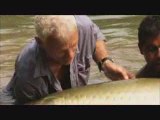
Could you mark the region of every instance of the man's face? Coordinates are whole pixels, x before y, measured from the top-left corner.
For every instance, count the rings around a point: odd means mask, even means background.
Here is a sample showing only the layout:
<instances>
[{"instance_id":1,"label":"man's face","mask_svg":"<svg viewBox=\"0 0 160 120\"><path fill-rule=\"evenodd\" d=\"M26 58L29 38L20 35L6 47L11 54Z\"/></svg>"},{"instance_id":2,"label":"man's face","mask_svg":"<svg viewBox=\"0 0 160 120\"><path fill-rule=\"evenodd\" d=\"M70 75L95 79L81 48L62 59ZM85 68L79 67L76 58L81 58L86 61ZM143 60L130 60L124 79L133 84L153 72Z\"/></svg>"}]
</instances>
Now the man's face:
<instances>
[{"instance_id":1,"label":"man's face","mask_svg":"<svg viewBox=\"0 0 160 120\"><path fill-rule=\"evenodd\" d=\"M140 47L141 52L144 56L148 65L151 65L154 70L158 72L160 72L160 34L159 36L149 41L144 45Z\"/></svg>"},{"instance_id":2,"label":"man's face","mask_svg":"<svg viewBox=\"0 0 160 120\"><path fill-rule=\"evenodd\" d=\"M72 35L69 40L66 40L68 41L64 43L62 42L56 42L59 40L51 40L53 39L57 39L55 38L50 38L50 40L48 40L48 42L45 47L45 49L49 59L51 62L63 65L67 65L71 64L71 63L73 60L76 52L78 41L78 37L76 33Z\"/></svg>"}]
</instances>

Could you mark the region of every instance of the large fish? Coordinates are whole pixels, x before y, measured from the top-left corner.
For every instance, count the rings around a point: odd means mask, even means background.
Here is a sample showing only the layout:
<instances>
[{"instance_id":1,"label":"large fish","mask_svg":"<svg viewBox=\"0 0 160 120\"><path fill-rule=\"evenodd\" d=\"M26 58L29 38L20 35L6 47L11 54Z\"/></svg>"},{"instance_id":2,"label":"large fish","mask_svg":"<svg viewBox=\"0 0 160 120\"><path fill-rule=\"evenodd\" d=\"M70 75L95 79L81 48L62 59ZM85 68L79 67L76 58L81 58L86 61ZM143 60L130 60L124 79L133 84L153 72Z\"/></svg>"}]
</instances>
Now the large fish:
<instances>
[{"instance_id":1,"label":"large fish","mask_svg":"<svg viewBox=\"0 0 160 120\"><path fill-rule=\"evenodd\" d=\"M39 100L29 103L31 105L160 105L160 79L135 79L133 80L125 80L112 82L108 82L91 85L86 85L88 86L81 87L65 90L64 91L51 94L48 96Z\"/></svg>"}]
</instances>

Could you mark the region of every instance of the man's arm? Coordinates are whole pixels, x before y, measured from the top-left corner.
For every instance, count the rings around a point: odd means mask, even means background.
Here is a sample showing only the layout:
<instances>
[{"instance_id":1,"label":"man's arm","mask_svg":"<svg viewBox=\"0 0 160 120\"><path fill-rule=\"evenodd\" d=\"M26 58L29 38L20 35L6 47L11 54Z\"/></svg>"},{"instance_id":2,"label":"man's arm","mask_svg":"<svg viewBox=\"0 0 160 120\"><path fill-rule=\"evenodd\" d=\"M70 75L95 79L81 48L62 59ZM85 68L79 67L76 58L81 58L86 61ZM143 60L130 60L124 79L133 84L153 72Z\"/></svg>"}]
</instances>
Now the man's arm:
<instances>
[{"instance_id":1,"label":"man's arm","mask_svg":"<svg viewBox=\"0 0 160 120\"><path fill-rule=\"evenodd\" d=\"M17 78L17 81L14 88L14 93L16 100L16 104L24 104L31 101L39 99L43 97L44 97L49 94L48 91L48 86L47 86L45 81L41 76L40 78L29 80L21 80L26 78Z\"/></svg>"},{"instance_id":2,"label":"man's arm","mask_svg":"<svg viewBox=\"0 0 160 120\"><path fill-rule=\"evenodd\" d=\"M126 79L126 80L129 79L133 78L134 76L133 74L129 72L124 68L112 62L113 61L106 60L101 66L101 68L104 72L106 76L113 80ZM97 62L99 62L104 58L109 57L108 52L106 48L105 42L102 40L97 40L96 43L96 47L94 56L94 60Z\"/></svg>"}]
</instances>

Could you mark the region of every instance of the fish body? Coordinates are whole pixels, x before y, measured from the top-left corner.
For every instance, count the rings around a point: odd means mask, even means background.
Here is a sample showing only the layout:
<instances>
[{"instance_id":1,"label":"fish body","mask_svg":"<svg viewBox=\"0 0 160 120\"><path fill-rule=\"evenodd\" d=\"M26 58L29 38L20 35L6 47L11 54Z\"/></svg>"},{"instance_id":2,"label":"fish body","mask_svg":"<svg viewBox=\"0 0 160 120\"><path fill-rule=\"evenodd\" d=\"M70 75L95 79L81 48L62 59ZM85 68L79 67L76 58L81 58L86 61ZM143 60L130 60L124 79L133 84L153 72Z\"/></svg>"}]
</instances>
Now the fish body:
<instances>
[{"instance_id":1,"label":"fish body","mask_svg":"<svg viewBox=\"0 0 160 120\"><path fill-rule=\"evenodd\" d=\"M29 103L31 105L160 105L160 79L156 79L142 78L141 79L127 80L116 81L94 84L81 87L74 88L51 94L39 100L34 101Z\"/></svg>"}]
</instances>

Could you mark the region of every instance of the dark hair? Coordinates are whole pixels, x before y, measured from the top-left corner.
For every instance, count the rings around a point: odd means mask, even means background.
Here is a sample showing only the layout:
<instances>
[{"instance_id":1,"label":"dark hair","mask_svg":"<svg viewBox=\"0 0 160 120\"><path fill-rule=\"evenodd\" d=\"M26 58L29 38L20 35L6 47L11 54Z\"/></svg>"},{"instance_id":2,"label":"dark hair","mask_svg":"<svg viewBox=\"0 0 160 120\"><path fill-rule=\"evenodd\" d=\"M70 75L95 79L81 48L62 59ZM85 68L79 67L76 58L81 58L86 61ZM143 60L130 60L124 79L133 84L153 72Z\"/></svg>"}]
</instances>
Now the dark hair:
<instances>
[{"instance_id":1,"label":"dark hair","mask_svg":"<svg viewBox=\"0 0 160 120\"><path fill-rule=\"evenodd\" d=\"M147 41L153 39L159 35L160 33L160 15L154 15L152 16L148 16L144 18L140 24L139 28L138 29L138 34L139 44L143 46Z\"/></svg>"}]
</instances>

